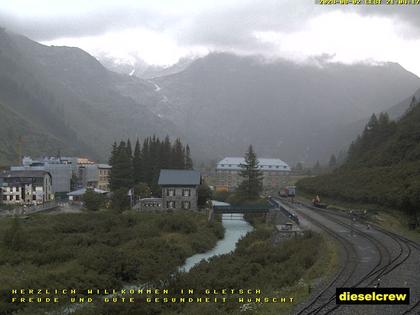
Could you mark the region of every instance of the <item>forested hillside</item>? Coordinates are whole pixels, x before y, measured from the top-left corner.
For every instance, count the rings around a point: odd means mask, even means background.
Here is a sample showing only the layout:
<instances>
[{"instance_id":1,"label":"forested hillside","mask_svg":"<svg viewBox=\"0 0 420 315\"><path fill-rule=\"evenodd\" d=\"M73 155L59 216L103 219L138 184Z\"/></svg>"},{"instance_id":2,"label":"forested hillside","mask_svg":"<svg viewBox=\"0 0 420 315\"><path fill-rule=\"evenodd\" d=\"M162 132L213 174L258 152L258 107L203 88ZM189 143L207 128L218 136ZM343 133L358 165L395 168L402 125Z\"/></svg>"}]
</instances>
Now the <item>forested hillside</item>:
<instances>
[{"instance_id":1,"label":"forested hillside","mask_svg":"<svg viewBox=\"0 0 420 315\"><path fill-rule=\"evenodd\" d=\"M412 104L406 114L399 121L390 121L387 114L381 114L378 119L374 114L361 135L352 144L349 149L347 162L330 174L305 179L298 182L298 187L304 191L346 201L378 204L406 211L413 219L417 217L417 222L420 214L420 104L413 98Z\"/></svg>"}]
</instances>

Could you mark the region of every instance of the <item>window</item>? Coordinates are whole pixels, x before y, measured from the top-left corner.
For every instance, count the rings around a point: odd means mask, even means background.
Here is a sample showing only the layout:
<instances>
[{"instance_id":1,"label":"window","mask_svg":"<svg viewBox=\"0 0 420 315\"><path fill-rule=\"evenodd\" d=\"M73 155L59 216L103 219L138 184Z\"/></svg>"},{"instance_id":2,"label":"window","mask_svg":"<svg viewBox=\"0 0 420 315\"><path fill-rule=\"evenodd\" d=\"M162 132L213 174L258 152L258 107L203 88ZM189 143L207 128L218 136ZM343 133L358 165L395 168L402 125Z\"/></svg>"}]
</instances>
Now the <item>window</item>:
<instances>
[{"instance_id":1,"label":"window","mask_svg":"<svg viewBox=\"0 0 420 315\"><path fill-rule=\"evenodd\" d=\"M191 196L191 190L189 189L183 189L182 192L182 196L187 197Z\"/></svg>"},{"instance_id":2,"label":"window","mask_svg":"<svg viewBox=\"0 0 420 315\"><path fill-rule=\"evenodd\" d=\"M175 189L167 189L167 196L175 196Z\"/></svg>"},{"instance_id":3,"label":"window","mask_svg":"<svg viewBox=\"0 0 420 315\"><path fill-rule=\"evenodd\" d=\"M183 209L190 209L191 207L191 203L188 201L184 201L183 204Z\"/></svg>"},{"instance_id":4,"label":"window","mask_svg":"<svg viewBox=\"0 0 420 315\"><path fill-rule=\"evenodd\" d=\"M35 196L34 194L32 199L35 201L36 199L36 194Z\"/></svg>"},{"instance_id":5,"label":"window","mask_svg":"<svg viewBox=\"0 0 420 315\"><path fill-rule=\"evenodd\" d=\"M276 167L277 168L279 168L278 164Z\"/></svg>"},{"instance_id":6,"label":"window","mask_svg":"<svg viewBox=\"0 0 420 315\"><path fill-rule=\"evenodd\" d=\"M172 209L175 208L175 201L167 201L167 207L168 209Z\"/></svg>"},{"instance_id":7,"label":"window","mask_svg":"<svg viewBox=\"0 0 420 315\"><path fill-rule=\"evenodd\" d=\"M8 196L7 195L3 195L3 200L6 201L8 200Z\"/></svg>"},{"instance_id":8,"label":"window","mask_svg":"<svg viewBox=\"0 0 420 315\"><path fill-rule=\"evenodd\" d=\"M19 201L20 200L20 196L18 195L16 195L16 200Z\"/></svg>"}]
</instances>

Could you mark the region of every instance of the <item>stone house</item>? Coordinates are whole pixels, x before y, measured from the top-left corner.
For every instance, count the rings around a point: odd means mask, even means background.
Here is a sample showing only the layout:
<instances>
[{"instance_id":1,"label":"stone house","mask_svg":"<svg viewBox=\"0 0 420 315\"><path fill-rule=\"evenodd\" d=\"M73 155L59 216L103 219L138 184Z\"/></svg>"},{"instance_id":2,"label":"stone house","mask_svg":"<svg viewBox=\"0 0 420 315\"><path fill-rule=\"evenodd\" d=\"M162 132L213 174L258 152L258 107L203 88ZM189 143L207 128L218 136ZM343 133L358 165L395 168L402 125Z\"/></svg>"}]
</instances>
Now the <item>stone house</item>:
<instances>
[{"instance_id":1,"label":"stone house","mask_svg":"<svg viewBox=\"0 0 420 315\"><path fill-rule=\"evenodd\" d=\"M178 210L182 209L187 210L196 210L198 197L197 190L198 187L201 183L201 177L200 172L193 170L186 170L164 169L160 171L158 183L162 189L162 209L171 209Z\"/></svg>"}]
</instances>

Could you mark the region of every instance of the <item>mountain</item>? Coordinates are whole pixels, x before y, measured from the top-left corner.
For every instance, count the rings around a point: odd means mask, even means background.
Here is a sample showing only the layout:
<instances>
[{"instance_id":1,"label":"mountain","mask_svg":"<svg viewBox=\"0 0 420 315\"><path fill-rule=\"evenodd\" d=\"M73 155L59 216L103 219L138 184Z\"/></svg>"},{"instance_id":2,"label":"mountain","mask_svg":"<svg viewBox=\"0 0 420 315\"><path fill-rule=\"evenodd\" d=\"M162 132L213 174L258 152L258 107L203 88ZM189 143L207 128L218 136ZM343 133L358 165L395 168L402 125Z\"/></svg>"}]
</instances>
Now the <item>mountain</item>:
<instances>
[{"instance_id":1,"label":"mountain","mask_svg":"<svg viewBox=\"0 0 420 315\"><path fill-rule=\"evenodd\" d=\"M35 42L23 36L0 30L0 105L0 115L4 117L12 116L22 124L13 124L5 131L23 137L23 154L56 154L58 149L64 154L80 153L104 161L108 159L111 144L115 140L130 137L144 137L154 134L163 136L167 134L178 135L176 128L171 122L160 118L149 110L150 104L139 103L128 97L121 95L116 88L118 82L131 79L130 77L112 72L103 67L95 58L78 48L45 46ZM51 140L49 145L44 146L43 137L39 137L39 145L34 146L32 137L34 133ZM0 159L10 163L17 159L12 152ZM0 148L15 147L15 137L4 144ZM154 85L140 81L139 86L145 86L146 90L154 91ZM25 124L26 129L20 127Z\"/></svg>"},{"instance_id":2,"label":"mountain","mask_svg":"<svg viewBox=\"0 0 420 315\"><path fill-rule=\"evenodd\" d=\"M0 115L11 117L6 132L15 135L0 141L0 163L11 163L17 159L18 139L22 139L22 153L34 155L45 154L82 154L103 161L108 159L111 142L124 138L146 137L152 135L178 137L189 143L195 159L206 161L230 155L242 155L250 143L254 145L259 156L279 157L290 162L324 160L348 145L362 128L359 122L372 113L385 110L413 93L420 85L420 79L397 64L369 65L365 64L351 65L332 64L300 65L285 60L267 61L257 57L242 57L230 54L212 54L195 60L187 59L172 67L154 70L153 78L142 78L126 74L128 68L120 73L108 70L96 59L81 49L68 47L44 46L23 36L0 30Z\"/></svg>"},{"instance_id":3,"label":"mountain","mask_svg":"<svg viewBox=\"0 0 420 315\"><path fill-rule=\"evenodd\" d=\"M308 193L317 194L347 201L376 204L406 211L412 217L417 217L416 221L420 222L420 197L419 193L420 187L420 126L420 102L416 106L413 102L410 107L398 121L391 121L388 114L382 114L378 117L372 116L361 135L350 145L347 162L330 174L304 179L298 182L298 187Z\"/></svg>"},{"instance_id":4,"label":"mountain","mask_svg":"<svg viewBox=\"0 0 420 315\"><path fill-rule=\"evenodd\" d=\"M30 152L36 156L41 156L47 152L56 155L61 149L66 148L67 152L77 154L77 150L66 143L61 139L48 131L44 126L35 124L28 119L19 115L13 109L1 104L0 105L0 119L1 133L2 137L0 137L0 165L6 165L13 162L17 163L19 154L19 145L26 148L25 152Z\"/></svg>"},{"instance_id":5,"label":"mountain","mask_svg":"<svg viewBox=\"0 0 420 315\"><path fill-rule=\"evenodd\" d=\"M304 161L327 160L331 154L347 146L360 130L344 127L370 116L374 112L386 110L411 94L420 86L420 79L397 64L389 63L378 65L359 64L353 65L334 64L310 65L301 65L282 60L268 62L256 57L240 57L235 55L219 53L209 55L194 61L183 71L170 75L155 78L151 80L160 99L151 110L162 117L172 121L185 134L194 135L194 144L201 144L215 157L230 155L242 155L249 144L254 144L258 155L278 157L290 161ZM135 91L127 89L120 92L136 99Z\"/></svg>"}]
</instances>

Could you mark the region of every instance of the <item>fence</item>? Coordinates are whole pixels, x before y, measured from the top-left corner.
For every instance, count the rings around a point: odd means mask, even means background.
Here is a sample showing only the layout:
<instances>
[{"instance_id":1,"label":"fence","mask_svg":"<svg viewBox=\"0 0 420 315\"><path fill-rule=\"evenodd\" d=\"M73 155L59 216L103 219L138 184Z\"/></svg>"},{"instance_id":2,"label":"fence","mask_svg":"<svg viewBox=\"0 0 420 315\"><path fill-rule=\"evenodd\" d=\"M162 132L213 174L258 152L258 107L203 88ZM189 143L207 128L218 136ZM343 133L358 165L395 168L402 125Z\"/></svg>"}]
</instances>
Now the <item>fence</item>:
<instances>
[{"instance_id":1,"label":"fence","mask_svg":"<svg viewBox=\"0 0 420 315\"><path fill-rule=\"evenodd\" d=\"M58 207L59 205L57 201L51 201L40 205L36 205L17 207L12 209L4 210L0 208L0 216L22 215L27 215L39 212L46 211L53 209Z\"/></svg>"}]
</instances>

